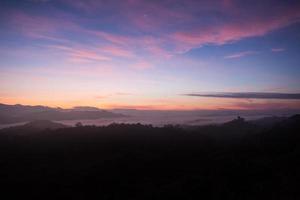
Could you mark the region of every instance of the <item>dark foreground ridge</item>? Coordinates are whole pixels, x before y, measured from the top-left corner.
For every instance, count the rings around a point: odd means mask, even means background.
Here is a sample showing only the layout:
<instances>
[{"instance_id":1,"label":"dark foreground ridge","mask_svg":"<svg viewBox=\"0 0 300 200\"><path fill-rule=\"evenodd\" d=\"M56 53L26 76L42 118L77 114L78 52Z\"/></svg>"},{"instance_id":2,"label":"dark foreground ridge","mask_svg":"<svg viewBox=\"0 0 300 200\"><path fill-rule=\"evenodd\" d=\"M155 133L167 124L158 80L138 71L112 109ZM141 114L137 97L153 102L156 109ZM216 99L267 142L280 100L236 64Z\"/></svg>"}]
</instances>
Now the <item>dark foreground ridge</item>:
<instances>
[{"instance_id":1,"label":"dark foreground ridge","mask_svg":"<svg viewBox=\"0 0 300 200\"><path fill-rule=\"evenodd\" d=\"M262 119L265 121L245 122L242 117L222 125L184 128L171 126L159 128L148 125L135 124L131 125L121 124L114 124L104 127L89 126L69 127L60 127L56 124L50 124L56 127L36 130L35 123L21 127L0 130L0 179L2 196L8 195L9 199L20 198L35 199L231 199L284 199L299 199L300 161L300 114L287 118Z\"/></svg>"}]
</instances>

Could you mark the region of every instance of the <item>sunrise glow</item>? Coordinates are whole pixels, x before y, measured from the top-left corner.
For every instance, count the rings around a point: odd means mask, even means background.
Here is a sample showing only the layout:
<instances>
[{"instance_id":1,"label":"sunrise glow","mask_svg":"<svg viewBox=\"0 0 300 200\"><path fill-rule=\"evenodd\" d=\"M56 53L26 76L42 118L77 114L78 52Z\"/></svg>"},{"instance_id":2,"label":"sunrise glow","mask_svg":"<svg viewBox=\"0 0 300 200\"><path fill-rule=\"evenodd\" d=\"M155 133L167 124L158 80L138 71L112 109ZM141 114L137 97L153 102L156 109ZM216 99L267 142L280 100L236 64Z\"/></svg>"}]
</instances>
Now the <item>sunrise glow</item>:
<instances>
[{"instance_id":1,"label":"sunrise glow","mask_svg":"<svg viewBox=\"0 0 300 200\"><path fill-rule=\"evenodd\" d=\"M79 0L26 0L22 1L0 1L0 102L8 104L44 105L67 108L80 105L110 109L115 108L122 108L176 110L207 109L245 109L300 108L299 98L258 98L254 97L234 98L189 96L185 94L206 92L239 93L255 92L257 93L296 94L300 92L300 56L300 4L296 1L289 2L283 1L252 1L221 0L205 1L156 1L134 0L115 1Z\"/></svg>"}]
</instances>

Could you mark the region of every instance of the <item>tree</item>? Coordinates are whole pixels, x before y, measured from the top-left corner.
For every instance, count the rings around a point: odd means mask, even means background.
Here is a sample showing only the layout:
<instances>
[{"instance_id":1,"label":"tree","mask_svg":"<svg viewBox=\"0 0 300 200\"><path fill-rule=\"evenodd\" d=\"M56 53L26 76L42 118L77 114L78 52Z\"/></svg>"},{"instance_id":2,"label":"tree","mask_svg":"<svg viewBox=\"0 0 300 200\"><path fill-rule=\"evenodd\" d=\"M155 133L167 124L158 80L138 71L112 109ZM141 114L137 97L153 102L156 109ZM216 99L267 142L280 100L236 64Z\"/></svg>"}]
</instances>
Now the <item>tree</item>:
<instances>
[{"instance_id":1,"label":"tree","mask_svg":"<svg viewBox=\"0 0 300 200\"><path fill-rule=\"evenodd\" d=\"M84 125L80 122L77 122L75 125L75 127L82 127Z\"/></svg>"}]
</instances>

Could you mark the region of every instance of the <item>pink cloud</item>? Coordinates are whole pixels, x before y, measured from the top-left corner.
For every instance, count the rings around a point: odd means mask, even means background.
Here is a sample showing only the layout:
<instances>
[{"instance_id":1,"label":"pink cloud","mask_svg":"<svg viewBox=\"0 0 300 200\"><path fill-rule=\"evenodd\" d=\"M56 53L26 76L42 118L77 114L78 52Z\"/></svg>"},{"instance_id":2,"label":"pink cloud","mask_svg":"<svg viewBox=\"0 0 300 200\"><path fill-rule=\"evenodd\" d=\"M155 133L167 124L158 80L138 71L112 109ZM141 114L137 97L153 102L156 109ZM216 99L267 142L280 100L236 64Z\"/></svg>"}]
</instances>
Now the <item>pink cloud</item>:
<instances>
[{"instance_id":1,"label":"pink cloud","mask_svg":"<svg viewBox=\"0 0 300 200\"><path fill-rule=\"evenodd\" d=\"M192 29L188 31L181 31L175 32L172 36L173 40L177 45L177 49L182 52L190 50L194 48L201 47L207 44L221 45L237 41L246 38L265 35L273 31L287 26L293 23L300 21L300 15L299 8L292 8L283 13L277 14L277 16L267 17L250 17L246 19L235 22L225 23L217 25L211 25L207 27L197 27Z\"/></svg>"},{"instance_id":2,"label":"pink cloud","mask_svg":"<svg viewBox=\"0 0 300 200\"><path fill-rule=\"evenodd\" d=\"M98 36L98 37L103 39L113 44L113 45L107 47L103 47L104 52L110 53L113 55L118 56L129 57L133 57L137 56L135 52L147 51L151 55L158 57L166 58L170 58L172 56L172 52L167 50L161 46L171 41L166 38L160 37L159 38L151 36L127 36L110 33L102 31L87 31L87 33Z\"/></svg>"},{"instance_id":3,"label":"pink cloud","mask_svg":"<svg viewBox=\"0 0 300 200\"><path fill-rule=\"evenodd\" d=\"M282 52L286 50L287 49L281 48L272 48L271 51L274 52Z\"/></svg>"},{"instance_id":4,"label":"pink cloud","mask_svg":"<svg viewBox=\"0 0 300 200\"><path fill-rule=\"evenodd\" d=\"M166 50L158 45L150 45L152 46L148 46L147 49L150 53L156 56L161 57L168 59L172 57L173 55L173 53L169 51Z\"/></svg>"},{"instance_id":5,"label":"pink cloud","mask_svg":"<svg viewBox=\"0 0 300 200\"><path fill-rule=\"evenodd\" d=\"M56 25L49 20L41 17L35 17L28 15L23 12L19 11L16 11L12 13L11 17L11 21L12 23L15 27L17 29L26 35L32 37L42 37L47 33L53 33L56 29Z\"/></svg>"},{"instance_id":6,"label":"pink cloud","mask_svg":"<svg viewBox=\"0 0 300 200\"><path fill-rule=\"evenodd\" d=\"M108 104L105 106L111 109L130 109L145 110L150 110L157 109L157 106L149 105L132 105L116 104Z\"/></svg>"},{"instance_id":7,"label":"pink cloud","mask_svg":"<svg viewBox=\"0 0 300 200\"><path fill-rule=\"evenodd\" d=\"M191 14L187 12L183 11L179 9L175 9L174 2L166 2L166 1L161 4L151 1L137 0L132 1L128 1L123 7L122 5L122 10L125 10L124 14L128 19L129 21L134 27L144 31L151 32L157 32L160 28L173 27L177 24L181 24L185 21L192 20L193 18Z\"/></svg>"},{"instance_id":8,"label":"pink cloud","mask_svg":"<svg viewBox=\"0 0 300 200\"><path fill-rule=\"evenodd\" d=\"M109 2L104 2L100 0L60 0L60 2L64 3L64 4L72 7L73 8L77 9L86 13L91 13L104 10L108 8L109 8L110 4ZM115 7L118 3L120 4L121 2L116 2L111 1L111 3L115 3L116 4Z\"/></svg>"},{"instance_id":9,"label":"pink cloud","mask_svg":"<svg viewBox=\"0 0 300 200\"><path fill-rule=\"evenodd\" d=\"M116 34L106 32L102 31L94 31L88 30L85 32L93 35L95 35L108 41L112 43L122 45L126 45L130 43L132 39L130 37Z\"/></svg>"},{"instance_id":10,"label":"pink cloud","mask_svg":"<svg viewBox=\"0 0 300 200\"><path fill-rule=\"evenodd\" d=\"M94 97L97 99L104 99L109 98L115 96L128 96L133 95L131 93L119 92L115 92L117 93L113 93L102 95L98 95Z\"/></svg>"},{"instance_id":11,"label":"pink cloud","mask_svg":"<svg viewBox=\"0 0 300 200\"><path fill-rule=\"evenodd\" d=\"M132 51L119 47L111 45L112 46L109 46L101 47L101 51L102 51L109 54L113 56L122 57L131 58L135 57L135 55Z\"/></svg>"},{"instance_id":12,"label":"pink cloud","mask_svg":"<svg viewBox=\"0 0 300 200\"><path fill-rule=\"evenodd\" d=\"M75 62L82 62L99 61L107 61L111 60L111 58L103 55L95 51L83 49L78 48L74 48L66 46L58 45L51 45L53 46L48 46L48 47L63 51L65 53L69 56L69 60Z\"/></svg>"},{"instance_id":13,"label":"pink cloud","mask_svg":"<svg viewBox=\"0 0 300 200\"><path fill-rule=\"evenodd\" d=\"M142 70L153 68L153 65L150 63L146 61L140 61L131 66L135 69Z\"/></svg>"},{"instance_id":14,"label":"pink cloud","mask_svg":"<svg viewBox=\"0 0 300 200\"><path fill-rule=\"evenodd\" d=\"M122 92L118 92L116 93L115 94L115 95L124 96L134 95L132 93Z\"/></svg>"},{"instance_id":15,"label":"pink cloud","mask_svg":"<svg viewBox=\"0 0 300 200\"><path fill-rule=\"evenodd\" d=\"M9 19L13 28L17 30L25 36L37 39L42 39L51 42L58 42L65 47L77 45L75 41L70 39L62 34L62 31L80 34L84 37L98 37L109 43L109 44L98 49L104 54L121 57L132 58L136 57L136 52L147 51L151 55L163 57L170 57L170 53L160 46L162 43L162 38L155 38L151 36L129 36L120 34L116 34L103 31L90 30L82 27L70 20L57 20L46 17L29 15L22 11L15 11L10 13ZM68 54L72 57L71 60L77 62L85 62L89 60L109 60L107 56L103 55L99 56L100 52L94 52L95 50L84 50L76 48L72 49L68 48L60 48L60 49L68 52ZM100 40L97 42L100 44L104 42ZM93 45L97 46L98 44Z\"/></svg>"},{"instance_id":16,"label":"pink cloud","mask_svg":"<svg viewBox=\"0 0 300 200\"><path fill-rule=\"evenodd\" d=\"M57 20L48 17L31 15L19 10L14 10L10 12L9 11L8 18L13 29L20 32L26 36L31 37L37 39L43 39L55 41L64 42L68 41L68 39L61 37L59 37L59 33L63 30L70 29L77 27L74 23L64 18ZM58 17L59 16L61 15L57 13Z\"/></svg>"},{"instance_id":17,"label":"pink cloud","mask_svg":"<svg viewBox=\"0 0 300 200\"><path fill-rule=\"evenodd\" d=\"M114 18L120 18L124 22L131 28L133 27L136 29L151 31L155 31L153 30L164 26L167 24L174 24L175 21L192 19L189 13L181 11L178 9L169 9L173 6L174 2L169 2L165 1L161 4L154 1L140 0L133 0L111 1L104 3L98 0L60 0L67 5L87 13L93 13L110 10L115 13L113 17L111 16L102 16L107 20L111 20Z\"/></svg>"},{"instance_id":18,"label":"pink cloud","mask_svg":"<svg viewBox=\"0 0 300 200\"><path fill-rule=\"evenodd\" d=\"M243 57L250 55L256 54L258 52L254 51L242 51L244 52L240 52L233 54L225 56L224 58L229 59L233 59Z\"/></svg>"},{"instance_id":19,"label":"pink cloud","mask_svg":"<svg viewBox=\"0 0 300 200\"><path fill-rule=\"evenodd\" d=\"M150 36L146 36L141 38L137 41L136 42L139 46L146 50L153 55L158 56L156 57L168 58L172 57L173 53L172 51L169 51L162 47L164 44L168 44L170 41L169 42L167 38L160 37L162 38L155 38Z\"/></svg>"},{"instance_id":20,"label":"pink cloud","mask_svg":"<svg viewBox=\"0 0 300 200\"><path fill-rule=\"evenodd\" d=\"M71 52L71 57L77 59L88 60L105 61L112 60L108 57L100 55L97 53L92 51L86 50L74 50L72 51Z\"/></svg>"},{"instance_id":21,"label":"pink cloud","mask_svg":"<svg viewBox=\"0 0 300 200\"><path fill-rule=\"evenodd\" d=\"M177 54L181 54L195 48L199 48L205 45L221 45L241 40L245 38L261 36L265 35L273 31L287 26L293 23L299 22L300 18L299 6L291 7L284 7L277 10L272 10L272 15L266 15L258 11L256 16L250 11L245 8L241 9L237 9L236 2L232 0L212 1L192 1L176 2L162 1L162 3L140 0L125 0L116 4L112 3L103 4L103 1L89 0L85 1L79 0L60 0L70 5L81 10L90 11L87 13L101 13L101 10L111 11L116 15L107 15L99 17L100 22L108 22L113 23L124 32L117 34L107 32L103 30L93 30L80 26L81 20L90 22L89 19L75 18L71 20L70 16L57 20L53 18L29 15L22 12L14 12L12 21L16 28L25 35L30 37L63 43L66 46L74 46L74 41L65 36L64 32L75 34L80 34L82 38L93 38L96 43L95 46L104 46L99 50L81 48L68 53L74 61L99 60L109 60L109 56L114 56L130 58L137 58L142 54L147 54L148 57L167 59ZM212 17L213 21L208 23L201 13L209 13L216 10L220 12L220 16L227 16L228 20L221 19ZM235 58L253 54L250 52L241 52L240 54L226 56L226 58ZM272 52L278 52L283 50L273 49Z\"/></svg>"},{"instance_id":22,"label":"pink cloud","mask_svg":"<svg viewBox=\"0 0 300 200\"><path fill-rule=\"evenodd\" d=\"M111 95L98 95L94 97L97 99L105 99L109 97L111 97Z\"/></svg>"},{"instance_id":23,"label":"pink cloud","mask_svg":"<svg viewBox=\"0 0 300 200\"><path fill-rule=\"evenodd\" d=\"M230 9L234 7L234 1L232 0L222 0L223 7L225 8L229 8Z\"/></svg>"}]
</instances>

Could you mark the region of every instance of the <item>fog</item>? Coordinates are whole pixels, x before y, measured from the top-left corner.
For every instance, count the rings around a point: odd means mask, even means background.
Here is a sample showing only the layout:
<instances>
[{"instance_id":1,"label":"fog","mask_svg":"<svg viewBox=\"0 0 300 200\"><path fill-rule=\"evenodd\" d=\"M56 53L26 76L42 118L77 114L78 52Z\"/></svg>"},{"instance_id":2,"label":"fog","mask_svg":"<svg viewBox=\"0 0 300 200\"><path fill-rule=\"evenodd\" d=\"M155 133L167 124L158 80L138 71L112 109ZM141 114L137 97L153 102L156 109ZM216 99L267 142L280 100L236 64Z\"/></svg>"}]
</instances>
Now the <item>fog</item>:
<instances>
[{"instance_id":1,"label":"fog","mask_svg":"<svg viewBox=\"0 0 300 200\"><path fill-rule=\"evenodd\" d=\"M84 118L84 114L82 118L78 117L73 119L56 119L46 114L42 115L43 119L45 119L61 123L65 125L71 126L75 126L76 122L80 122L84 125L90 125L103 126L108 125L114 123L120 123L133 124L137 123L144 124L150 124L154 126L159 127L166 125L197 125L218 124L226 122L236 118L237 116L241 116L247 120L253 120L265 117L278 116L290 116L299 113L299 110L289 110L285 109L271 110L228 110L224 109L216 110L200 110L180 111L170 110L166 111L158 110L145 110L123 109L114 109L112 110L107 110L108 116L103 116L103 112L101 110L99 117L90 119ZM0 129L24 124L30 121L40 119L39 114L34 119L26 116L33 116L28 114L23 116L24 121L14 123L0 124ZM88 111L79 111L88 113ZM36 114L37 112L33 112ZM72 113L70 116L72 117Z\"/></svg>"},{"instance_id":2,"label":"fog","mask_svg":"<svg viewBox=\"0 0 300 200\"><path fill-rule=\"evenodd\" d=\"M103 126L108 125L112 123L124 123L131 124L135 123L146 124L150 124L154 126L159 127L166 125L197 125L218 124L226 122L236 118L237 116L241 116L247 120L253 120L258 119L264 117L275 116L289 116L289 112L274 113L270 112L260 112L238 111L175 111L171 111L137 110L113 110L113 112L118 113L124 114L124 117L112 118L106 118L87 120L66 120L56 121L66 125L73 126L80 121L84 125L90 125Z\"/></svg>"}]
</instances>

